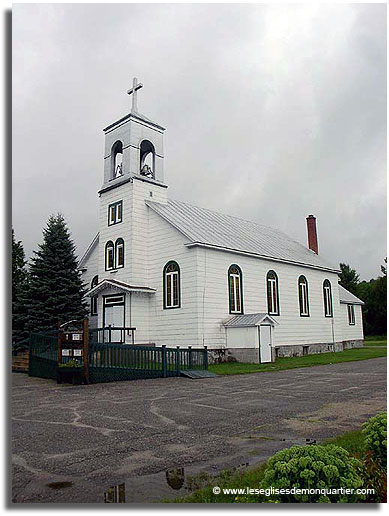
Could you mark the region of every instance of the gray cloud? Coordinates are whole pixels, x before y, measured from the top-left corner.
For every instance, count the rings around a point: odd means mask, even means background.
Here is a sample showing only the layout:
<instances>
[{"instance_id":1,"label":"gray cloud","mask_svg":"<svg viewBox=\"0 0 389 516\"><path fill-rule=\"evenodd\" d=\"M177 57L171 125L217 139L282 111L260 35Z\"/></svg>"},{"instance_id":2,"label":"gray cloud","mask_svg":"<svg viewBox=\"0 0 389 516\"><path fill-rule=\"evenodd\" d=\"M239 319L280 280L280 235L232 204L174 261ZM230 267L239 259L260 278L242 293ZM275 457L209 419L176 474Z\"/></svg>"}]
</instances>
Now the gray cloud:
<instances>
[{"instance_id":1,"label":"gray cloud","mask_svg":"<svg viewBox=\"0 0 389 516\"><path fill-rule=\"evenodd\" d=\"M126 93L134 74L145 84L139 95L139 110L167 127L165 143L166 176L171 197L277 227L305 244L305 216L312 212L318 217L319 251L336 265L340 260L352 264L366 280L379 273L379 266L386 253L386 5L375 4L322 5L180 4L15 4L13 11L13 221L17 238L22 239L28 256L41 240L41 231L50 213L63 212L81 255L97 231L98 190L103 178L103 127L129 111L130 100Z\"/></svg>"}]
</instances>

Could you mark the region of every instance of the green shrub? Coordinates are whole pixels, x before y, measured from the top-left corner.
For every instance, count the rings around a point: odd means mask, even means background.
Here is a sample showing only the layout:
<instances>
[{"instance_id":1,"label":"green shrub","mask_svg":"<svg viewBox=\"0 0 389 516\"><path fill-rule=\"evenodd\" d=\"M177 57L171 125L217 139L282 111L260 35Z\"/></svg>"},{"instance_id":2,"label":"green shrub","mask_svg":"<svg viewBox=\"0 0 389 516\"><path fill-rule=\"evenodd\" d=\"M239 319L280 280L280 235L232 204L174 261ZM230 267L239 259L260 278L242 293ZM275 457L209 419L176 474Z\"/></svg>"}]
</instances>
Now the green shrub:
<instances>
[{"instance_id":1,"label":"green shrub","mask_svg":"<svg viewBox=\"0 0 389 516\"><path fill-rule=\"evenodd\" d=\"M58 366L61 368L81 368L82 366L77 359L72 359L65 363L62 363Z\"/></svg>"},{"instance_id":2,"label":"green shrub","mask_svg":"<svg viewBox=\"0 0 389 516\"><path fill-rule=\"evenodd\" d=\"M269 459L261 487L268 488L283 488L290 489L294 488L321 489L351 488L356 489L364 486L360 473L361 463L344 449L335 445L311 445L309 446L295 446L279 451ZM322 493L304 494L282 494L272 496L272 500L278 500L284 503L292 502L297 503L350 503L360 501L364 497L356 494L326 494Z\"/></svg>"},{"instance_id":3,"label":"green shrub","mask_svg":"<svg viewBox=\"0 0 389 516\"><path fill-rule=\"evenodd\" d=\"M386 470L387 464L387 413L383 412L369 419L367 422L362 425L367 447L371 451L373 460L382 468Z\"/></svg>"}]
</instances>

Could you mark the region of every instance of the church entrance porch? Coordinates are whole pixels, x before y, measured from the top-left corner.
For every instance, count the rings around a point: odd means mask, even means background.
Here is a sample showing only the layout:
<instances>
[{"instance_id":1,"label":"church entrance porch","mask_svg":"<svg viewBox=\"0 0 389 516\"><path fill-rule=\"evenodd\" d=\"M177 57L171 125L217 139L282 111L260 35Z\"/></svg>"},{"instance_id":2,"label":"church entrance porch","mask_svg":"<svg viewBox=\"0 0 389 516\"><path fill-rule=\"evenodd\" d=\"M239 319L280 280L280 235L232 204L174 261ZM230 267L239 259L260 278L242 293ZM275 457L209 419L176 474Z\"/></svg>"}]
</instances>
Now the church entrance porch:
<instances>
[{"instance_id":1,"label":"church entrance porch","mask_svg":"<svg viewBox=\"0 0 389 516\"><path fill-rule=\"evenodd\" d=\"M106 278L99 283L86 294L89 297L98 299L98 338L99 342L114 342L118 343L149 346L155 344L150 341L150 333L149 308L150 298L155 295L156 289L145 286L133 285L116 279Z\"/></svg>"}]
</instances>

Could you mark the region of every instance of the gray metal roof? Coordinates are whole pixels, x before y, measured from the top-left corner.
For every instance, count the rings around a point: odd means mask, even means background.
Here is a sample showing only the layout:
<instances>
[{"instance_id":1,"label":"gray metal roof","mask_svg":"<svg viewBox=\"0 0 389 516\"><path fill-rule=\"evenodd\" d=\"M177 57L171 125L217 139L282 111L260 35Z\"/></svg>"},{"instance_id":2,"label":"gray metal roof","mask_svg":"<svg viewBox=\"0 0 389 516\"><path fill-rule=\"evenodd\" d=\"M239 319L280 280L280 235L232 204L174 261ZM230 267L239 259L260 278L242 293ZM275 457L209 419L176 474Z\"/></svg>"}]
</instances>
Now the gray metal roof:
<instances>
[{"instance_id":1,"label":"gray metal roof","mask_svg":"<svg viewBox=\"0 0 389 516\"><path fill-rule=\"evenodd\" d=\"M122 291L141 293L150 294L155 294L156 290L157 289L146 286L135 286L118 280L112 279L104 279L84 295L91 297L96 295L100 292L104 290L113 288Z\"/></svg>"},{"instance_id":2,"label":"gray metal roof","mask_svg":"<svg viewBox=\"0 0 389 516\"><path fill-rule=\"evenodd\" d=\"M356 304L363 305L364 303L363 301L358 298L353 294L340 285L338 285L339 287L339 295L340 303L347 304Z\"/></svg>"},{"instance_id":3,"label":"gray metal roof","mask_svg":"<svg viewBox=\"0 0 389 516\"><path fill-rule=\"evenodd\" d=\"M251 254L279 261L296 263L312 267L339 272L334 266L301 244L293 240L277 229L267 227L251 221L247 221L236 217L215 212L178 201L169 200L167 204L163 204L146 200L146 204L188 238L189 242L194 245L208 245L227 250Z\"/></svg>"},{"instance_id":4,"label":"gray metal roof","mask_svg":"<svg viewBox=\"0 0 389 516\"><path fill-rule=\"evenodd\" d=\"M273 318L266 313L256 313L252 314L248 314L236 315L232 317L223 323L225 327L250 327L259 325L264 319L267 319L274 324L278 324Z\"/></svg>"},{"instance_id":5,"label":"gray metal roof","mask_svg":"<svg viewBox=\"0 0 389 516\"><path fill-rule=\"evenodd\" d=\"M84 266L84 264L87 259L90 255L93 250L99 241L99 233L97 233L97 234L94 238L89 246L80 260L78 264L78 269L82 269Z\"/></svg>"}]
</instances>

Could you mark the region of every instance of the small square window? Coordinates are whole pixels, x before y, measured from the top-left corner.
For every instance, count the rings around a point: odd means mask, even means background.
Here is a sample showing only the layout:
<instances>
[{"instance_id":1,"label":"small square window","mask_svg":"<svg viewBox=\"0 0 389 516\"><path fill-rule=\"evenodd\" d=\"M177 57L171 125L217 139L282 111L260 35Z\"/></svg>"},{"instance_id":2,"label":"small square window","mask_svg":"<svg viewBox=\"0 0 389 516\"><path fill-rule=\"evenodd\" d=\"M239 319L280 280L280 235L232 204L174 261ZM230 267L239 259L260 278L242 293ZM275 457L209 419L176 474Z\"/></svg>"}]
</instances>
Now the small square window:
<instances>
[{"instance_id":1,"label":"small square window","mask_svg":"<svg viewBox=\"0 0 389 516\"><path fill-rule=\"evenodd\" d=\"M108 210L108 224L109 226L122 222L122 214L123 210L122 205L122 200L117 202L109 205Z\"/></svg>"}]
</instances>

